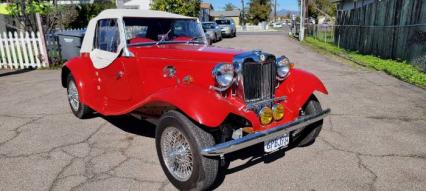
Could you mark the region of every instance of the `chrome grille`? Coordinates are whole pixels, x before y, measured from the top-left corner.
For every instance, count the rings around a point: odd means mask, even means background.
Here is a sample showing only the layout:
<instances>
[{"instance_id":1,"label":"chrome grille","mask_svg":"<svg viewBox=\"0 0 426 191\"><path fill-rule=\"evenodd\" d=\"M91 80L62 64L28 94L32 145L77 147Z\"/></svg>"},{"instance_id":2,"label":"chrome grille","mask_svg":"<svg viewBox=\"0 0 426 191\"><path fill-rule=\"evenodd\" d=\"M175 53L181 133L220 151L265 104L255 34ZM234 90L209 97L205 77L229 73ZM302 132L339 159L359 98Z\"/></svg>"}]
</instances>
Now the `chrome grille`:
<instances>
[{"instance_id":1,"label":"chrome grille","mask_svg":"<svg viewBox=\"0 0 426 191\"><path fill-rule=\"evenodd\" d=\"M273 97L275 88L275 75L276 71L274 62L273 58L264 62L263 64L255 62L244 62L242 70L243 75L244 93L244 97L246 102L253 102L266 99L269 99Z\"/></svg>"}]
</instances>

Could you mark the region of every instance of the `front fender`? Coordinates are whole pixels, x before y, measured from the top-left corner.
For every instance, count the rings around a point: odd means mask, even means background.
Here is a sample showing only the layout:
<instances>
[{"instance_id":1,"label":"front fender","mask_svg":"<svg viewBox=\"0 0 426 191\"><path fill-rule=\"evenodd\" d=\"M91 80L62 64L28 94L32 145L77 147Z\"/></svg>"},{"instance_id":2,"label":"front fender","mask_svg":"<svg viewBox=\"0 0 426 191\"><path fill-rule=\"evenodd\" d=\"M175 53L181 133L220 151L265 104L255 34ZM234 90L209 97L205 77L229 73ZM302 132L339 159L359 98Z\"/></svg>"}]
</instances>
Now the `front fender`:
<instances>
[{"instance_id":1,"label":"front fender","mask_svg":"<svg viewBox=\"0 0 426 191\"><path fill-rule=\"evenodd\" d=\"M320 79L311 73L298 69L291 69L288 77L281 83L279 87L276 91L276 96L286 96L286 107L295 115L292 117L297 117L300 110L312 94L316 91L321 92L328 95L328 92L324 85L320 80Z\"/></svg>"},{"instance_id":2,"label":"front fender","mask_svg":"<svg viewBox=\"0 0 426 191\"><path fill-rule=\"evenodd\" d=\"M242 111L242 109L245 105L239 101L233 98L229 99L225 98L214 91L194 85L187 85L182 84L167 88L149 96L135 107L134 109L153 103L165 103L173 106L180 110L193 120L208 127L218 127L225 119L231 113L248 118L256 119L256 115L252 116Z\"/></svg>"}]
</instances>

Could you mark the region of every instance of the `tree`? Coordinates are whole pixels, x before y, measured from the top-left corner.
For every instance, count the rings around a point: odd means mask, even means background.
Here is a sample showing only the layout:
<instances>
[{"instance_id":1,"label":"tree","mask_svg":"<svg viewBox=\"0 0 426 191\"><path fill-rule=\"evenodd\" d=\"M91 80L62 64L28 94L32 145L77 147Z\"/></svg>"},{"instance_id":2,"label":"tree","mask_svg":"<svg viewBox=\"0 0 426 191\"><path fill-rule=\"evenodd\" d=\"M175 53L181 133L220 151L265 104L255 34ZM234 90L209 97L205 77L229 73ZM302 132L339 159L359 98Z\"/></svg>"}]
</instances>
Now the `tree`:
<instances>
[{"instance_id":1,"label":"tree","mask_svg":"<svg viewBox=\"0 0 426 191\"><path fill-rule=\"evenodd\" d=\"M42 14L48 12L49 8L48 4L42 1L28 0L23 1L21 0L14 0L12 1L11 1L7 8L9 11L11 16L18 22L14 24L16 25L14 26L10 26L10 27L18 29L37 31L37 25L35 19L35 14L38 13Z\"/></svg>"},{"instance_id":2,"label":"tree","mask_svg":"<svg viewBox=\"0 0 426 191\"><path fill-rule=\"evenodd\" d=\"M151 7L153 10L157 10L169 12L193 17L197 17L199 16L200 6L201 0L153 0L151 4Z\"/></svg>"},{"instance_id":3,"label":"tree","mask_svg":"<svg viewBox=\"0 0 426 191\"><path fill-rule=\"evenodd\" d=\"M228 3L226 4L225 5L224 10L227 11L232 11L236 8L232 3Z\"/></svg>"},{"instance_id":4,"label":"tree","mask_svg":"<svg viewBox=\"0 0 426 191\"><path fill-rule=\"evenodd\" d=\"M321 15L323 15L329 17L334 17L336 14L336 4L334 3L332 3L328 0L308 0L308 16L311 17L316 18Z\"/></svg>"},{"instance_id":5,"label":"tree","mask_svg":"<svg viewBox=\"0 0 426 191\"><path fill-rule=\"evenodd\" d=\"M249 4L250 8L249 6L248 18L250 22L254 24L258 24L260 22L268 20L270 14L272 10L271 5L272 5L270 0L251 0Z\"/></svg>"},{"instance_id":6,"label":"tree","mask_svg":"<svg viewBox=\"0 0 426 191\"><path fill-rule=\"evenodd\" d=\"M76 18L72 23L69 24L70 27L75 28L83 28L87 26L90 20L91 19L96 16L102 11L106 9L115 8L116 6L114 2L113 1L101 0L95 0L93 4L82 4L76 7L76 9L78 12L77 20Z\"/></svg>"}]
</instances>

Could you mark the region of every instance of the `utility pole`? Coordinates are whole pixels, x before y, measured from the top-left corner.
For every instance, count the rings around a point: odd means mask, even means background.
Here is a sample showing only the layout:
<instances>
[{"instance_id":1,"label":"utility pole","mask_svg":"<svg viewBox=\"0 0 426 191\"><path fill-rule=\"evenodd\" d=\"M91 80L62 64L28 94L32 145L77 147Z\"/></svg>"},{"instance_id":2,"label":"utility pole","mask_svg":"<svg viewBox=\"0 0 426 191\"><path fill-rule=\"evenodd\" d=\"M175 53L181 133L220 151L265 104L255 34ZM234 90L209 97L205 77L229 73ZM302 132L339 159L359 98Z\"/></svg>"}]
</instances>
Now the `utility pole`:
<instances>
[{"instance_id":1,"label":"utility pole","mask_svg":"<svg viewBox=\"0 0 426 191\"><path fill-rule=\"evenodd\" d=\"M241 23L244 30L245 28L245 11L244 4L244 0L241 0L242 6L242 19L241 17L242 22Z\"/></svg>"},{"instance_id":2,"label":"utility pole","mask_svg":"<svg viewBox=\"0 0 426 191\"><path fill-rule=\"evenodd\" d=\"M299 41L303 41L304 39L304 22L305 18L304 17L305 3L304 1L306 0L300 0L301 4L300 5L300 19L299 36Z\"/></svg>"},{"instance_id":3,"label":"utility pole","mask_svg":"<svg viewBox=\"0 0 426 191\"><path fill-rule=\"evenodd\" d=\"M277 19L277 0L275 0L274 5L274 20L276 23Z\"/></svg>"}]
</instances>

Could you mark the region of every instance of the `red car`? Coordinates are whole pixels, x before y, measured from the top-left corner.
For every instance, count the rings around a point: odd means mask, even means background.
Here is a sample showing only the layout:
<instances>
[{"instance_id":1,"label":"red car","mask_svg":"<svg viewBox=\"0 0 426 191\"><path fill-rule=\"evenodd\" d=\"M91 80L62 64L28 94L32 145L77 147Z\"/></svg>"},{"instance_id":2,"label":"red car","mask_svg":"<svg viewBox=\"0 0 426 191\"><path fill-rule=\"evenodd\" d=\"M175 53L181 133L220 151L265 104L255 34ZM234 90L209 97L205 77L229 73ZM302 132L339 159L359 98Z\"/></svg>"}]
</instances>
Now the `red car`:
<instances>
[{"instance_id":1,"label":"red car","mask_svg":"<svg viewBox=\"0 0 426 191\"><path fill-rule=\"evenodd\" d=\"M327 94L327 90L319 79L312 74L294 67L285 56L276 56L260 51L246 51L214 47L207 45L205 35L201 26L196 18L156 11L128 10L111 9L104 11L90 21L81 48L81 55L67 62L62 68L62 85L67 89L69 103L74 114L79 118L85 118L93 112L106 116L129 114L141 118L154 118L160 120L156 129L156 149L162 167L170 182L179 189L208 189L218 176L218 170L228 154L255 145L264 144L264 153L275 152L290 145L302 146L312 144L321 130L323 118L331 111L321 109L321 105L313 93L316 91Z\"/></svg>"}]
</instances>

